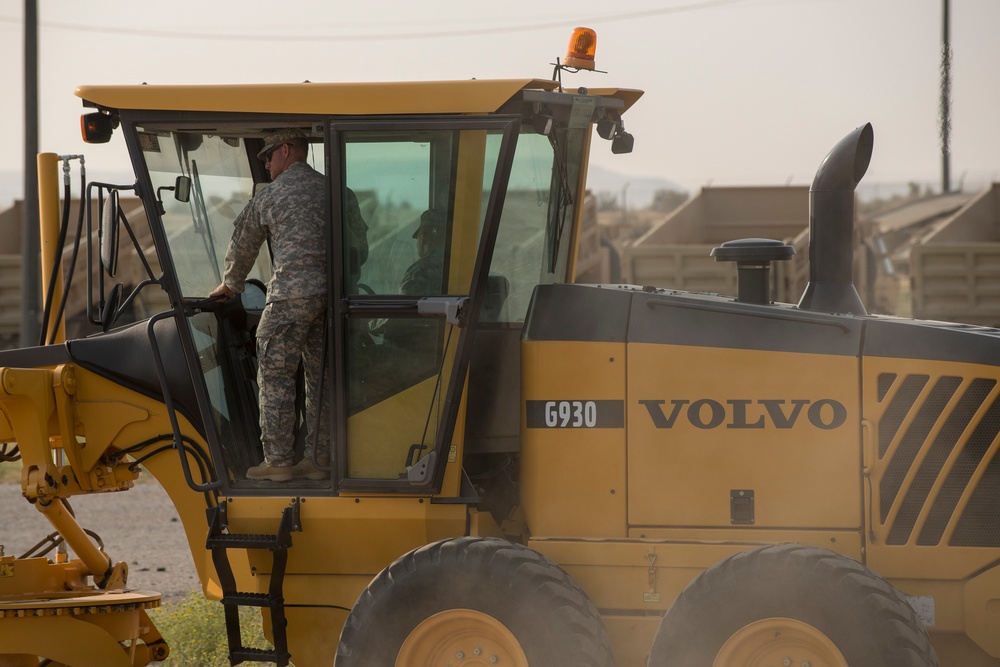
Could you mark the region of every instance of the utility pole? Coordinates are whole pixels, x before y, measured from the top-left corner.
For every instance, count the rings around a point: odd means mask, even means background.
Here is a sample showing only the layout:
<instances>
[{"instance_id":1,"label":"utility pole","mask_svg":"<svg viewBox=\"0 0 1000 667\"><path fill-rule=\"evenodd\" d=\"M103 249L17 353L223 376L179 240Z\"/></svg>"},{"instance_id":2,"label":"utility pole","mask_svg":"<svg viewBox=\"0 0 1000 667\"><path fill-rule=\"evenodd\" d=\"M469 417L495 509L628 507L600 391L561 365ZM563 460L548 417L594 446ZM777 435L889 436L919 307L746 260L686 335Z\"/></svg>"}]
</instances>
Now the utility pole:
<instances>
[{"instance_id":1,"label":"utility pole","mask_svg":"<svg viewBox=\"0 0 1000 667\"><path fill-rule=\"evenodd\" d=\"M38 35L37 0L24 0L24 130L25 134L23 180L23 214L21 234L22 276L21 303L20 345L24 347L37 345L40 334L39 305L40 285L40 249L37 168L36 157L39 149L38 132Z\"/></svg>"},{"instance_id":2,"label":"utility pole","mask_svg":"<svg viewBox=\"0 0 1000 667\"><path fill-rule=\"evenodd\" d=\"M940 102L941 124L942 182L942 193L945 194L951 191L950 178L950 80L951 55L949 19L950 11L950 0L943 0L943 13L942 22L943 32L941 70L941 95Z\"/></svg>"},{"instance_id":3,"label":"utility pole","mask_svg":"<svg viewBox=\"0 0 1000 667\"><path fill-rule=\"evenodd\" d=\"M630 185L630 182L625 182L621 190L621 198L622 223L623 230L627 225L628 216L627 209L627 191Z\"/></svg>"}]
</instances>

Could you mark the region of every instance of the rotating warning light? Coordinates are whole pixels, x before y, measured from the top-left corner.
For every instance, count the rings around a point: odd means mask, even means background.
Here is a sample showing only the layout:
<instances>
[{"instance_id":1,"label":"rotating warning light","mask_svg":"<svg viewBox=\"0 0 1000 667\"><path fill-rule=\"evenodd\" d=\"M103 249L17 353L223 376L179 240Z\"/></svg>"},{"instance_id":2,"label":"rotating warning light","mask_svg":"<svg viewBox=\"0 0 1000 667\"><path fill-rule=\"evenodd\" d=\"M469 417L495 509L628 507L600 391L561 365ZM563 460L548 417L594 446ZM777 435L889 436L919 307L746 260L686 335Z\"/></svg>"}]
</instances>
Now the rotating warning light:
<instances>
[{"instance_id":1,"label":"rotating warning light","mask_svg":"<svg viewBox=\"0 0 1000 667\"><path fill-rule=\"evenodd\" d=\"M561 65L571 68L591 70L595 70L595 57L597 36L595 31L589 28L581 27L576 27L573 31L564 61Z\"/></svg>"}]
</instances>

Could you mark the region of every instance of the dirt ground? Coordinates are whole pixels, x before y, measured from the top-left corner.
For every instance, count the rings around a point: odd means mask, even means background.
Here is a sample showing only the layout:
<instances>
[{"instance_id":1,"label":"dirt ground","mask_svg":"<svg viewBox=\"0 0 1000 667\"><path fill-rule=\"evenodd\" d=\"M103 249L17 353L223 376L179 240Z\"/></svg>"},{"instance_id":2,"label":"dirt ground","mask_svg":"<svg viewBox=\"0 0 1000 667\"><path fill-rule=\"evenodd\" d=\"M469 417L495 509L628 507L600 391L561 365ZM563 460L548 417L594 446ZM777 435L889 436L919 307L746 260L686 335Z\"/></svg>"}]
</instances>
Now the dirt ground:
<instances>
[{"instance_id":1,"label":"dirt ground","mask_svg":"<svg viewBox=\"0 0 1000 667\"><path fill-rule=\"evenodd\" d=\"M200 588L189 547L177 514L161 486L150 478L139 483L130 491L88 495L71 499L71 505L81 526L97 533L103 541L105 550L114 561L126 561L129 568L128 587L161 592L164 602L176 602L188 593ZM0 542L6 555L20 556L54 530L42 514L23 498L19 483L0 483L0 506L5 508L0 524Z\"/></svg>"}]
</instances>

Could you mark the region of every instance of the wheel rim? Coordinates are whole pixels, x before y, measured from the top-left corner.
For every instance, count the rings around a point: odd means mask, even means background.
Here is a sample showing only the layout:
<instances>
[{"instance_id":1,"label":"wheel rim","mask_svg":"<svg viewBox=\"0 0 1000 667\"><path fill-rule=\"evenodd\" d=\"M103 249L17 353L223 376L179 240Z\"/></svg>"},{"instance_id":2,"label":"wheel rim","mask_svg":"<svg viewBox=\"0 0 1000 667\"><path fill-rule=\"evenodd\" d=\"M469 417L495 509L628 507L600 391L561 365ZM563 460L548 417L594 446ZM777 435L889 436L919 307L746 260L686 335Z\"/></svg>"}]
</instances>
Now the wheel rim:
<instances>
[{"instance_id":1,"label":"wheel rim","mask_svg":"<svg viewBox=\"0 0 1000 667\"><path fill-rule=\"evenodd\" d=\"M412 667L416 665L431 667L490 667L494 665L501 667L529 667L527 659L519 642L506 626L489 615L469 609L455 609L438 613L424 620L408 635L399 652L395 663L396 667Z\"/></svg>"},{"instance_id":2,"label":"wheel rim","mask_svg":"<svg viewBox=\"0 0 1000 667\"><path fill-rule=\"evenodd\" d=\"M771 665L802 667L849 667L847 662L838 648L824 633L813 626L796 620L784 618L770 618L754 622L740 629L727 640L715 659L712 667L765 667Z\"/></svg>"}]
</instances>

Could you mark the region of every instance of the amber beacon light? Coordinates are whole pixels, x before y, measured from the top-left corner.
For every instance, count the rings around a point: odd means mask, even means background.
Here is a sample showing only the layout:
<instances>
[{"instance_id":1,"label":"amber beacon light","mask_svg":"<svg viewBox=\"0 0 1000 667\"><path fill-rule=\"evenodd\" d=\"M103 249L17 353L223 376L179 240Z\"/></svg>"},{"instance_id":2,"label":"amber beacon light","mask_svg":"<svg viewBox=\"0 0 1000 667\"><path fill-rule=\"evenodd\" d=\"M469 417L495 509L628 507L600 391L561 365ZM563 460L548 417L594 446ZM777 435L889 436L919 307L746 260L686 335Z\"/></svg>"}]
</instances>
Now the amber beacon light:
<instances>
[{"instance_id":1,"label":"amber beacon light","mask_svg":"<svg viewBox=\"0 0 1000 667\"><path fill-rule=\"evenodd\" d=\"M576 27L573 31L564 61L563 67L591 70L595 70L595 57L597 37L596 32L590 28Z\"/></svg>"}]
</instances>

